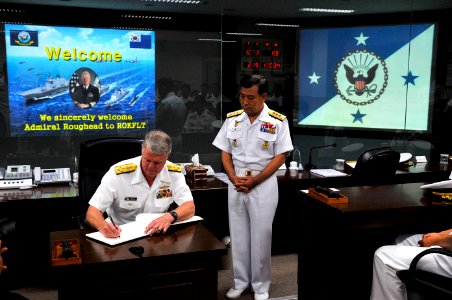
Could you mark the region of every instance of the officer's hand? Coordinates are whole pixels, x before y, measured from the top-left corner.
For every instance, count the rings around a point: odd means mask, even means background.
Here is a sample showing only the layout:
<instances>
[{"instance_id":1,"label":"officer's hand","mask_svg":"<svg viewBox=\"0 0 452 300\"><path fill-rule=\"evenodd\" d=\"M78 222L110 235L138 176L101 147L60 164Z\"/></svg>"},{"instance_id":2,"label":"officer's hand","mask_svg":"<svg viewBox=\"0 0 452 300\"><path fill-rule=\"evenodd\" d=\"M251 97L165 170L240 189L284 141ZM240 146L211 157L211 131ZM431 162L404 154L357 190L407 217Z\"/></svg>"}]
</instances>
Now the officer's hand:
<instances>
[{"instance_id":1,"label":"officer's hand","mask_svg":"<svg viewBox=\"0 0 452 300\"><path fill-rule=\"evenodd\" d=\"M236 190L239 190L243 192L249 192L255 187L257 183L254 176L247 176L242 178L244 179L236 186Z\"/></svg>"},{"instance_id":2,"label":"officer's hand","mask_svg":"<svg viewBox=\"0 0 452 300\"><path fill-rule=\"evenodd\" d=\"M109 222L105 222L104 227L100 229L100 231L105 237L110 238L115 238L119 237L121 232L121 228L116 226Z\"/></svg>"},{"instance_id":3,"label":"officer's hand","mask_svg":"<svg viewBox=\"0 0 452 300\"><path fill-rule=\"evenodd\" d=\"M246 189L248 192L252 190L257 184L257 183L254 176L247 176L245 182L244 181L243 185Z\"/></svg>"},{"instance_id":4,"label":"officer's hand","mask_svg":"<svg viewBox=\"0 0 452 300\"><path fill-rule=\"evenodd\" d=\"M233 176L230 178L231 182L235 185L239 184L245 181L246 177L242 177L234 175L235 176Z\"/></svg>"},{"instance_id":5,"label":"officer's hand","mask_svg":"<svg viewBox=\"0 0 452 300\"><path fill-rule=\"evenodd\" d=\"M165 234L169 227L170 227L171 223L174 219L169 213L165 213L165 214L149 223L146 228L145 231L146 234L151 234L149 235L158 234Z\"/></svg>"},{"instance_id":6,"label":"officer's hand","mask_svg":"<svg viewBox=\"0 0 452 300\"><path fill-rule=\"evenodd\" d=\"M240 192L245 192L247 191L245 187L243 185L246 181L246 177L244 177L234 176L231 180L231 181L235 187L235 191L236 190Z\"/></svg>"},{"instance_id":7,"label":"officer's hand","mask_svg":"<svg viewBox=\"0 0 452 300\"><path fill-rule=\"evenodd\" d=\"M1 255L7 251L7 248L5 247L2 248L1 245L1 239L0 242L0 274L2 269L3 270L7 268L4 264L3 266L3 260Z\"/></svg>"},{"instance_id":8,"label":"officer's hand","mask_svg":"<svg viewBox=\"0 0 452 300\"><path fill-rule=\"evenodd\" d=\"M426 233L428 234L424 234L421 241L419 241L420 246L425 247L429 247L437 245L440 245L441 239L441 233Z\"/></svg>"}]
</instances>

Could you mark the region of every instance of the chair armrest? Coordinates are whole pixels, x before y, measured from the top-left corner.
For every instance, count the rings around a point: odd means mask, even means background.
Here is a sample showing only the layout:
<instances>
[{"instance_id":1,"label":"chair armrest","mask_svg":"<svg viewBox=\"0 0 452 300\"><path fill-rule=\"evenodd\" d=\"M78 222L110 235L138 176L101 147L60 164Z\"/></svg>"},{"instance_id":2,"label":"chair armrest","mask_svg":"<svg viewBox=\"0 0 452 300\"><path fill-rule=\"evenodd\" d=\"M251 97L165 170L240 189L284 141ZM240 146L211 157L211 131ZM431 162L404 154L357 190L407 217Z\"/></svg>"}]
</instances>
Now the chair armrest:
<instances>
[{"instance_id":1,"label":"chair armrest","mask_svg":"<svg viewBox=\"0 0 452 300\"><path fill-rule=\"evenodd\" d=\"M422 257L429 254L435 253L445 255L452 257L452 251L449 250L444 248L430 248L423 251L414 257L410 265L409 271L415 271L417 267L417 264Z\"/></svg>"}]
</instances>

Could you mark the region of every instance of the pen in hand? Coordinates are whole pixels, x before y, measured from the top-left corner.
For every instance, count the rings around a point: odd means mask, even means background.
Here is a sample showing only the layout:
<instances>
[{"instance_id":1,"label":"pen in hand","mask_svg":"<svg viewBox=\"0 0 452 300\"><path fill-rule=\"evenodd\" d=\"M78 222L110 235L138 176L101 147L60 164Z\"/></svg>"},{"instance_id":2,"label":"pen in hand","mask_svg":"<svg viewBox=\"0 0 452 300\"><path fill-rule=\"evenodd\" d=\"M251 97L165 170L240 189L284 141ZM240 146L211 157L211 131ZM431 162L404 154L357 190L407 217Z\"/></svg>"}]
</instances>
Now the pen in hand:
<instances>
[{"instance_id":1,"label":"pen in hand","mask_svg":"<svg viewBox=\"0 0 452 300\"><path fill-rule=\"evenodd\" d=\"M109 213L108 216L108 217L113 225L114 225L114 226L117 230L118 228L114 221L113 220L113 219ZM118 238L120 238L120 235L118 235Z\"/></svg>"}]
</instances>

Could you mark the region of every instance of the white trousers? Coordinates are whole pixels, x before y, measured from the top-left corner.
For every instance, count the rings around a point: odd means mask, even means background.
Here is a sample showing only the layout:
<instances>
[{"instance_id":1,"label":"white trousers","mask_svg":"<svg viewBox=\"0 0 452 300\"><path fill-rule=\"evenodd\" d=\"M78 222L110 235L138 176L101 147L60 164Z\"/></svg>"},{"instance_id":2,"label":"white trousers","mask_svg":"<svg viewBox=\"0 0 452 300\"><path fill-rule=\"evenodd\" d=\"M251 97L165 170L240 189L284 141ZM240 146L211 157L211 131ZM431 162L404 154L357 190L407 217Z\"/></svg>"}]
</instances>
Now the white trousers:
<instances>
[{"instance_id":1,"label":"white trousers","mask_svg":"<svg viewBox=\"0 0 452 300\"><path fill-rule=\"evenodd\" d=\"M271 280L271 253L272 231L272 224L278 201L278 188L276 176L273 175L247 193L235 191L234 186L230 183L228 191L229 225L231 237L231 248L233 266L234 284L234 289L244 289L251 286L255 293L264 293L269 291Z\"/></svg>"},{"instance_id":2,"label":"white trousers","mask_svg":"<svg viewBox=\"0 0 452 300\"><path fill-rule=\"evenodd\" d=\"M403 300L407 299L406 290L404 285L395 272L401 270L405 270L409 269L410 264L413 258L419 253L429 248L419 246L418 241L422 239L422 234L397 237L396 245L384 246L377 249L374 255L373 274L372 288L370 300ZM417 268L452 278L452 258L442 255L434 254L430 254L423 257L417 264Z\"/></svg>"}]
</instances>

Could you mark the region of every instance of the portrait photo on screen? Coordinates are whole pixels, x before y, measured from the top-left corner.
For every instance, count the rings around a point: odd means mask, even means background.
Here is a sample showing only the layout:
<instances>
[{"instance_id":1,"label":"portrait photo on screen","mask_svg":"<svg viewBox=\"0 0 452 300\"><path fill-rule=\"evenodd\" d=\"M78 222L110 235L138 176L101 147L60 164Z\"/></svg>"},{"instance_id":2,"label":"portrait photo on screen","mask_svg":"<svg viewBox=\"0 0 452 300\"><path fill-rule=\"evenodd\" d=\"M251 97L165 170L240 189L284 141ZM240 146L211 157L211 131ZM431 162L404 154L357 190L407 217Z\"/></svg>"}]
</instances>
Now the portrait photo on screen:
<instances>
[{"instance_id":1,"label":"portrait photo on screen","mask_svg":"<svg viewBox=\"0 0 452 300\"><path fill-rule=\"evenodd\" d=\"M155 32L142 30L135 31L129 30L27 25L5 24L5 42L8 79L8 99L10 115L10 137L44 136L111 135L141 133L155 127Z\"/></svg>"},{"instance_id":2,"label":"portrait photo on screen","mask_svg":"<svg viewBox=\"0 0 452 300\"><path fill-rule=\"evenodd\" d=\"M427 132L431 130L431 101L434 79L431 71L434 61L436 28L436 24L409 24L405 25L396 25L340 28L300 29L299 34L298 73L296 111L294 117L294 127L326 128L365 129L370 130Z\"/></svg>"}]
</instances>

